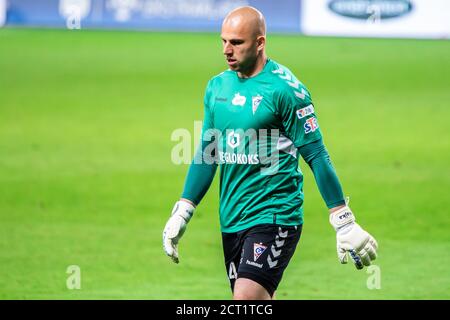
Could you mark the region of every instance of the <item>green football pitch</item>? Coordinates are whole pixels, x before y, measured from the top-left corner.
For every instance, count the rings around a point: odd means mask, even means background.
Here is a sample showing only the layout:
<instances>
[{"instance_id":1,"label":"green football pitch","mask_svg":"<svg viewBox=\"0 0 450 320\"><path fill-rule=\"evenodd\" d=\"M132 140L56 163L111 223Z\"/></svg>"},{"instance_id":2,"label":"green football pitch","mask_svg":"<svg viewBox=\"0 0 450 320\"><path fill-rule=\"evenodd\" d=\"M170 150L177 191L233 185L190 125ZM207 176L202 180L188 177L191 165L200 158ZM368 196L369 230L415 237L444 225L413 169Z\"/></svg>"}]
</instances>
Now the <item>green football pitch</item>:
<instances>
[{"instance_id":1,"label":"green football pitch","mask_svg":"<svg viewBox=\"0 0 450 320\"><path fill-rule=\"evenodd\" d=\"M171 163L171 152L176 143L170 139L174 129L185 128L194 133L194 121L202 119L203 92L209 78L225 69L219 34L200 34L4 29L0 31L0 299L230 299L230 292L223 260L218 215L218 178L200 205L180 245L180 265L173 264L162 250L161 233L174 203L180 195L188 166ZM450 167L450 41L314 38L293 36L269 35L267 50L270 57L290 68L311 91L326 144L358 222L377 238L379 245L378 268L357 271L351 264L339 265L335 249L335 232L329 224L327 211L309 170L303 161L299 164L305 174L305 225L300 243L277 292L277 299L450 299ZM67 288L68 266L79 266L81 289Z\"/></svg>"}]
</instances>

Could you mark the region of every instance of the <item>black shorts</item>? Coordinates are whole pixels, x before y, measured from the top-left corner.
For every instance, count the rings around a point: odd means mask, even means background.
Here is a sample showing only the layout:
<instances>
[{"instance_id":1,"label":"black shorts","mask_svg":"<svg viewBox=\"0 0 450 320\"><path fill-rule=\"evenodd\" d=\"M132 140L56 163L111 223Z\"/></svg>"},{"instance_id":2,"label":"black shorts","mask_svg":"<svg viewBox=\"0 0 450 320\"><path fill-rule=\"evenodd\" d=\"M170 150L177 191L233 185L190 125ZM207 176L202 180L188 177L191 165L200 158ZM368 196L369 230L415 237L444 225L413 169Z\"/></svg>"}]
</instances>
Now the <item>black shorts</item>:
<instances>
[{"instance_id":1,"label":"black shorts","mask_svg":"<svg viewBox=\"0 0 450 320\"><path fill-rule=\"evenodd\" d=\"M234 233L222 233L222 238L226 269L230 283L232 291L234 290L234 285L237 278L245 278L253 280L263 286L272 297L281 280L284 271L293 255L300 237L302 229L302 225L294 226L286 226L270 224L262 224Z\"/></svg>"}]
</instances>

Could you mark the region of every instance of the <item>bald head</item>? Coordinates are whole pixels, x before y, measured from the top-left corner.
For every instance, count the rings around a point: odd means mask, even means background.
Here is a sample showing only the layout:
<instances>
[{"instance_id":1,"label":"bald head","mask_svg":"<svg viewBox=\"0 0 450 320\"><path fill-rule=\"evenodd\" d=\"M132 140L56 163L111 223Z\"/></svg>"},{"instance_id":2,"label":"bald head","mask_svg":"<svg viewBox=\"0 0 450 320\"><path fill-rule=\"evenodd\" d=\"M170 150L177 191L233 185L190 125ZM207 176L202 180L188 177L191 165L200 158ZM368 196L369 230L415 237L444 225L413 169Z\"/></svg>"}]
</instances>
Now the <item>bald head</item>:
<instances>
[{"instance_id":1,"label":"bald head","mask_svg":"<svg viewBox=\"0 0 450 320\"><path fill-rule=\"evenodd\" d=\"M245 6L243 7L239 7L231 11L224 19L222 26L222 28L228 28L240 33L249 33L253 36L265 36L266 32L265 19L261 12L254 8L249 6Z\"/></svg>"},{"instance_id":2,"label":"bald head","mask_svg":"<svg viewBox=\"0 0 450 320\"><path fill-rule=\"evenodd\" d=\"M221 35L223 46L223 51L228 65L231 70L237 71L240 77L249 77L259 72L266 62L265 47L266 38L265 21L263 15L255 8L246 6L237 8L230 12L225 18L223 22Z\"/></svg>"}]
</instances>

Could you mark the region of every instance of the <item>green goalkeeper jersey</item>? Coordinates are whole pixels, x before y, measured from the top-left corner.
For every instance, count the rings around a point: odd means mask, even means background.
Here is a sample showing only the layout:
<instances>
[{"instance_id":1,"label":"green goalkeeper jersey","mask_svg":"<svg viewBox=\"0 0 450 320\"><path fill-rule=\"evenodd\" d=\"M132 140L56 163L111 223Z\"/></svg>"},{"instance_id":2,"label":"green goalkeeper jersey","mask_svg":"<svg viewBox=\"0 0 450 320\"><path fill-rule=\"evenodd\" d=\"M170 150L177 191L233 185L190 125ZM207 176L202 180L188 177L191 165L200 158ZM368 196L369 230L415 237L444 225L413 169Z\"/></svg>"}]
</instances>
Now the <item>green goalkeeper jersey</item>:
<instances>
[{"instance_id":1,"label":"green goalkeeper jersey","mask_svg":"<svg viewBox=\"0 0 450 320\"><path fill-rule=\"evenodd\" d=\"M315 113L310 94L303 84L285 67L268 58L262 72L250 78L240 78L236 71L226 70L209 81L204 98L205 112L203 130L204 138L207 132L215 132L217 142L214 153L215 159L220 165L220 221L222 232L236 232L258 224L273 223L284 225L298 225L303 223L303 175L298 166L299 154L298 148L321 138L321 134Z\"/></svg>"}]
</instances>

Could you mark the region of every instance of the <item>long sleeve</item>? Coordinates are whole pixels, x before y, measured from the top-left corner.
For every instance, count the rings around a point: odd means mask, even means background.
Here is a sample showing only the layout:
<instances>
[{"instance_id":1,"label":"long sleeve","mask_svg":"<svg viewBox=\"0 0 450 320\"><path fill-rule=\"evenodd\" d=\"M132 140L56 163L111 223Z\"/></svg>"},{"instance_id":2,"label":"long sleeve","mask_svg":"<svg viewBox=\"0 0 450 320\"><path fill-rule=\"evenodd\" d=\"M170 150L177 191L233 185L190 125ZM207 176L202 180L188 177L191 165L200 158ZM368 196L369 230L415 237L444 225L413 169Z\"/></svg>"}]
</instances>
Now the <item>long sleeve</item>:
<instances>
[{"instance_id":1,"label":"long sleeve","mask_svg":"<svg viewBox=\"0 0 450 320\"><path fill-rule=\"evenodd\" d=\"M197 151L193 161L191 164L186 177L182 198L187 199L191 201L196 205L198 205L206 193L210 186L214 178L215 173L217 169L217 164L215 163L209 164L205 161L203 152L204 148L200 147ZM202 140L202 146L206 143Z\"/></svg>"},{"instance_id":2,"label":"long sleeve","mask_svg":"<svg viewBox=\"0 0 450 320\"><path fill-rule=\"evenodd\" d=\"M306 163L309 165L313 173L320 192L328 208L332 208L341 205L345 204L342 188L334 168L331 162L330 157L323 143L322 138L311 143L302 146L299 150Z\"/></svg>"}]
</instances>

